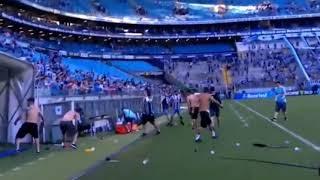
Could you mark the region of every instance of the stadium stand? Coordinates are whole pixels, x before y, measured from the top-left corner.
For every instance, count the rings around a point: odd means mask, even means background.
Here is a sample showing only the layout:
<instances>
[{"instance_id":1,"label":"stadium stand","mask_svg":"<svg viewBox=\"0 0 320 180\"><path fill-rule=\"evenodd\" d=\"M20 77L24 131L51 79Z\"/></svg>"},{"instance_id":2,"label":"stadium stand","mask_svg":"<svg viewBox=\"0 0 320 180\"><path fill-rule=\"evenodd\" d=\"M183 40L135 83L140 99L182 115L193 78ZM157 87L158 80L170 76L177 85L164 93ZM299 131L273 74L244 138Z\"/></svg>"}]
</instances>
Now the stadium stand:
<instances>
[{"instance_id":1,"label":"stadium stand","mask_svg":"<svg viewBox=\"0 0 320 180\"><path fill-rule=\"evenodd\" d=\"M320 53L319 49L311 50L313 49L297 49L297 51L301 60L302 63L308 74L312 80L320 80L320 64L319 53Z\"/></svg>"},{"instance_id":2,"label":"stadium stand","mask_svg":"<svg viewBox=\"0 0 320 180\"><path fill-rule=\"evenodd\" d=\"M317 130L314 111L319 103L316 96L320 94L320 0L132 0L0 0L0 49L2 64L1 68L0 99L4 101L0 107L0 143L19 143L22 132L16 133L20 127L16 120L26 120L28 125L33 126L32 131L38 130L43 147L40 155L32 156L29 144L21 144L28 148L26 152L18 147L13 151L4 151L8 148L0 145L0 156L3 160L0 167L0 177L7 179L22 179L26 177L36 180L33 176L61 179L136 179L159 179L158 174L172 180L169 173L160 173L159 168L173 170L176 179L190 179L212 177L212 161L207 161L209 156L217 159L224 169L233 173L226 173L218 168L214 175L223 179L267 179L274 169L273 179L284 177L291 180L316 178L319 170L316 160L310 161L320 149L315 138ZM198 163L189 162L190 168L184 168L184 160L194 153L202 155L206 161L201 164L204 168L197 168ZM161 136L151 138L146 122L161 126ZM192 139L179 141L179 137L186 137L195 132L195 141L207 141L211 134L214 143L193 144ZM288 97L289 121L282 122L278 109L284 113L284 120L288 120L286 113L286 96L311 95L305 98ZM28 65L31 73L22 77L19 63ZM77 143L68 135L77 136L76 130L82 135L94 136L83 138ZM297 123L302 119L310 125L306 133L299 128L307 128ZM200 136L200 129L207 128L211 131L209 135ZM181 129L175 122L175 114L181 115ZM178 157L171 153L171 146L181 150ZM39 144L34 132L32 138L27 137L31 143ZM269 154L254 148L273 148ZM45 119L40 124L37 117L40 110ZM206 90L214 87L217 93L203 94ZM277 149L284 151L282 160L278 158ZM224 126L237 133L224 133ZM30 102L29 97L34 97L35 105L30 107ZM167 166L169 160L175 160L174 167ZM216 131L225 143L218 143ZM135 133L127 136L114 135L108 132L124 134ZM222 157L221 150L234 157ZM151 146L155 146L153 153L151 158L149 151ZM140 135L145 136L148 131L147 139L141 141ZM255 155L245 160L241 155ZM260 100L244 101L239 100L256 98ZM201 127L197 124L195 119L201 119ZM114 162L115 168L99 168L106 166L110 167ZM252 144L251 140L266 141ZM71 147L78 150L63 152ZM187 117L198 115L197 109L201 111L199 117ZM237 124L228 120L239 119ZM24 85L26 78L31 85ZM173 131L169 130L170 126L176 126ZM131 168L132 163L141 164ZM268 128L264 123L273 123ZM284 133L271 128L280 128ZM283 173L276 166L283 167ZM192 167L193 171L183 173ZM275 109L271 99L275 99ZM289 173L290 167L296 170ZM219 117L221 111L221 129ZM58 167L58 173L52 171ZM156 126L157 136L160 131ZM74 111L79 112L80 118ZM169 121L166 127L162 126ZM134 147L127 148L135 143ZM26 116L22 115L27 110Z\"/></svg>"},{"instance_id":3,"label":"stadium stand","mask_svg":"<svg viewBox=\"0 0 320 180\"><path fill-rule=\"evenodd\" d=\"M88 60L73 58L64 58L56 52L43 53L35 51L29 44L20 40L12 33L5 31L0 36L0 50L12 54L21 59L29 61L33 63L37 70L36 83L38 94L42 96L70 95L95 94L116 94L120 92L123 93L142 93L140 89L148 84L143 82L143 80L126 73L116 68L95 60Z\"/></svg>"},{"instance_id":4,"label":"stadium stand","mask_svg":"<svg viewBox=\"0 0 320 180\"><path fill-rule=\"evenodd\" d=\"M280 0L264 1L251 0L249 1L224 1L223 3L219 1L213 1L191 0L181 2L179 1L167 1L169 0L162 1L154 0L156 1L136 0L123 1L109 0L99 0L91 1L87 0L81 1L58 1L28 0L19 0L29 5L32 2L47 7L73 13L77 13L91 15L91 14L108 16L127 19L139 19L141 15L145 16L151 20L157 20L170 22L171 21L192 21L196 20L200 21L209 20L213 18L218 19L249 17L253 15L262 16L285 15L300 14L308 12L313 13L319 11L319 4L315 1L300 1L296 0L288 2ZM182 9L184 13L179 12ZM176 13L179 16L175 16Z\"/></svg>"},{"instance_id":5,"label":"stadium stand","mask_svg":"<svg viewBox=\"0 0 320 180\"><path fill-rule=\"evenodd\" d=\"M134 77L119 70L102 62L99 62L99 60L89 60L83 59L67 58L63 58L63 64L69 67L70 70L74 72L77 70L81 69L85 72L93 72L97 73L98 76L101 75L105 74L107 76L113 78L111 79L116 79L125 80L132 79L138 82L139 80Z\"/></svg>"},{"instance_id":6,"label":"stadium stand","mask_svg":"<svg viewBox=\"0 0 320 180\"><path fill-rule=\"evenodd\" d=\"M234 52L235 50L235 48L231 45L233 44L221 43L220 44L216 44L190 45L178 45L172 48L172 52L176 54L195 53L219 53Z\"/></svg>"},{"instance_id":7,"label":"stadium stand","mask_svg":"<svg viewBox=\"0 0 320 180\"><path fill-rule=\"evenodd\" d=\"M131 60L127 61L115 60L116 61L111 61L111 64L114 66L127 71L134 73L139 73L144 72L148 73L157 72L163 71L157 67L154 66L144 61Z\"/></svg>"}]
</instances>

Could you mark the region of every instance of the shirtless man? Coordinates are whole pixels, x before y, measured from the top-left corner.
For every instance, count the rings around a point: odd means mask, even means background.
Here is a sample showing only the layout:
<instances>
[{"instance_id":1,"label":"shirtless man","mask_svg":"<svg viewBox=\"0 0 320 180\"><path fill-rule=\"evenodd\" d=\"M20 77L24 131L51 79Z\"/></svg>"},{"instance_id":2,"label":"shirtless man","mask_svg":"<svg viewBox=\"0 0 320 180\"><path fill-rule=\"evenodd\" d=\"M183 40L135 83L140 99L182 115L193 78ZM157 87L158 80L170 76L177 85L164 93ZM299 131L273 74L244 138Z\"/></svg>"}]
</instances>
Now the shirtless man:
<instances>
[{"instance_id":1,"label":"shirtless man","mask_svg":"<svg viewBox=\"0 0 320 180\"><path fill-rule=\"evenodd\" d=\"M197 93L192 93L187 96L187 104L190 116L191 116L192 122L192 129L195 129L196 121L198 119L199 109L200 104L199 97L198 98Z\"/></svg>"},{"instance_id":2,"label":"shirtless man","mask_svg":"<svg viewBox=\"0 0 320 180\"><path fill-rule=\"evenodd\" d=\"M64 148L67 141L66 141L68 136L72 136L73 138L71 146L73 149L77 149L77 145L76 144L78 135L76 123L78 123L75 121L80 121L80 108L76 108L75 111L71 110L66 113L63 117L60 122L60 127L63 137L62 141L62 145Z\"/></svg>"},{"instance_id":3,"label":"shirtless man","mask_svg":"<svg viewBox=\"0 0 320 180\"><path fill-rule=\"evenodd\" d=\"M222 108L222 105L217 101L213 98L211 94L209 94L209 90L208 88L204 88L204 92L198 95L198 96L200 103L199 109L200 111L200 115L201 119L200 124L202 128L207 128L210 130L212 138L216 138L217 137L215 132L214 129L212 121L210 117L209 110L210 103L213 102L217 104ZM200 126L199 128L198 126L196 133L195 142L201 142Z\"/></svg>"},{"instance_id":4,"label":"shirtless man","mask_svg":"<svg viewBox=\"0 0 320 180\"><path fill-rule=\"evenodd\" d=\"M36 104L35 106L35 101L32 97L27 100L27 105L28 105L27 109L25 113L26 117L25 116L26 119L22 126L20 128L16 136L16 150L19 151L20 151L20 145L22 140L25 136L25 135L29 134L34 138L36 145L37 151L35 152L40 153L40 149L39 134L38 130L39 116L41 119L42 124L44 121L44 119L42 115L38 106ZM15 126L20 119L20 118L18 118L14 123Z\"/></svg>"}]
</instances>

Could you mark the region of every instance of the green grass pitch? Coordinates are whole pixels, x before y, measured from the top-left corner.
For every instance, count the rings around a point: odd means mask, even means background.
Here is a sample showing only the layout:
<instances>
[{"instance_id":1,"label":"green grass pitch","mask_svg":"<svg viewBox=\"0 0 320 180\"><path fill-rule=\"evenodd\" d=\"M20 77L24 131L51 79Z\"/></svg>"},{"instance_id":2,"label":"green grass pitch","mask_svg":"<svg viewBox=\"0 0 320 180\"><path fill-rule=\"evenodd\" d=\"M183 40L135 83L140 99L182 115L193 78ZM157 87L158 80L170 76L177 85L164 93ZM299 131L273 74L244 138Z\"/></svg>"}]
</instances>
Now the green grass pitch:
<instances>
[{"instance_id":1,"label":"green grass pitch","mask_svg":"<svg viewBox=\"0 0 320 180\"><path fill-rule=\"evenodd\" d=\"M320 114L320 96L305 96L288 98L288 105L289 121L283 121L281 115L276 125L261 117L261 115L270 118L273 114L274 104L272 100L260 100L240 101L243 107L234 101L225 101L222 113L221 127L218 128L219 138L215 140L211 139L207 131L202 132L204 142L197 144L193 142L193 133L189 124L190 120L186 115L185 119L187 126L179 126L168 128L163 126L161 135L148 137L134 144L114 157L118 162L109 162L103 161L106 156L117 151L127 144L138 138L139 134L135 134L127 136L109 136L102 140L91 138L80 139L82 144L78 151L68 151L54 150L44 151L41 156L46 157L42 161L30 151L17 156L0 160L0 179L68 179L82 172L100 160L100 165L79 178L84 180L95 179L121 180L129 179L133 180L150 179L154 180L173 179L193 180L198 179L257 180L284 179L297 180L304 179L308 180L319 179L318 168L320 164L320 150L316 148L320 145L320 138L319 133L320 122L319 118ZM252 143L263 143L276 146L281 145L290 146L287 148L260 148L252 146ZM96 151L90 154L84 153L83 148L92 146L96 147ZM258 113L250 112L246 107L250 108ZM299 147L299 151L295 151L293 147ZM25 165L33 161L35 165ZM114 142L115 137L120 143ZM144 159L148 162L143 164ZM210 151L216 152L212 155ZM236 143L241 144L236 147Z\"/></svg>"}]
</instances>

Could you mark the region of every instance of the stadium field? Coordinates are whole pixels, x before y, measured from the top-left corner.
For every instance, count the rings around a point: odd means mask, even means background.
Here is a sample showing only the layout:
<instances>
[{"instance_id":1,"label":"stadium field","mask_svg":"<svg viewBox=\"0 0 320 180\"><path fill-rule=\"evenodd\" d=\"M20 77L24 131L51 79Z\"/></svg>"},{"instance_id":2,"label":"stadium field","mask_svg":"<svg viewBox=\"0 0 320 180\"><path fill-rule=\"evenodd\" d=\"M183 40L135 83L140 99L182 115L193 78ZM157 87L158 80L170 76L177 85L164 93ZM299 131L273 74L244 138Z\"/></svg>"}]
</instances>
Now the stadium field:
<instances>
[{"instance_id":1,"label":"stadium field","mask_svg":"<svg viewBox=\"0 0 320 180\"><path fill-rule=\"evenodd\" d=\"M157 180L164 179L182 179L186 180L201 179L238 179L250 180L289 179L293 180L304 179L319 179L318 168L320 164L319 156L320 152L320 139L318 134L320 125L318 118L320 114L319 108L320 96L305 96L301 97L288 97L289 121L283 121L280 117L276 124L267 120L273 113L274 105L273 100L225 101L222 116L221 126L218 130L220 137L213 141L207 132L203 132L203 142L198 144L193 142L193 134L189 124L184 127L178 126L170 128L163 127L161 135L138 139L139 133L126 136L107 136L102 140L90 137L80 139L80 148L76 151L62 151L53 147L39 155L29 155L34 153L29 151L16 156L0 159L0 179L69 179L73 177L79 177L79 179L107 179L114 180L130 179L134 180L147 179ZM134 141L137 141L115 155L111 158L118 161L104 161L105 157L119 150ZM273 146L273 148L254 147L252 143L259 143ZM93 146L97 149L91 153L85 153L84 148ZM114 143L116 138L119 143ZM185 116L188 122L190 120ZM97 165L93 168L88 168Z\"/></svg>"},{"instance_id":2,"label":"stadium field","mask_svg":"<svg viewBox=\"0 0 320 180\"><path fill-rule=\"evenodd\" d=\"M223 111L222 127L219 128L220 136L219 140L213 140L206 136L203 143L197 145L192 140L192 135L190 127L183 128L179 127L171 128L164 128L161 136L150 138L140 142L126 151L122 153L117 157L118 163L106 163L81 179L154 179L189 179L247 179L319 179L318 170L290 166L290 164L295 165L301 165L313 167L318 167L320 163L318 156L319 152L308 145L260 117L234 102L227 102ZM288 122L277 121L279 124L297 135L317 143L317 134L320 124L317 118L320 114L316 109L320 98L311 96L307 97L295 97L289 99L289 110L290 118ZM246 101L240 102L270 118L274 106L272 101L260 100L254 101ZM270 149L258 148L251 145L256 142L274 145L284 145L289 141L288 148ZM288 165L278 165L275 163L288 163ZM294 151L294 147L299 147L300 151ZM270 163L257 162L260 161L270 161ZM142 160L149 161L144 165ZM212 149L216 154L210 154ZM240 147L235 144L240 142ZM193 152L196 147L198 152Z\"/></svg>"}]
</instances>

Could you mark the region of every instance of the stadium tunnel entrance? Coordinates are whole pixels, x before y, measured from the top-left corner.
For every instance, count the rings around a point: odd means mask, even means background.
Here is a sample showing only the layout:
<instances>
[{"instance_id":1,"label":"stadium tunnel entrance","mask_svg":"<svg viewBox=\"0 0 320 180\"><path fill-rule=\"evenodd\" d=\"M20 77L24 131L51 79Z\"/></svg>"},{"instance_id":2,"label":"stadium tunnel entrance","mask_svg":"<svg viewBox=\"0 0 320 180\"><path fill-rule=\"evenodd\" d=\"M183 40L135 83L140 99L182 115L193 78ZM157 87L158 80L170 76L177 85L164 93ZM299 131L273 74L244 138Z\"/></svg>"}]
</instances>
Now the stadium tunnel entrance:
<instances>
[{"instance_id":1,"label":"stadium tunnel entrance","mask_svg":"<svg viewBox=\"0 0 320 180\"><path fill-rule=\"evenodd\" d=\"M15 136L19 126L14 126L14 122L18 117L21 113L26 104L26 99L34 95L34 69L32 64L23 61L4 53L0 53L0 143L15 143Z\"/></svg>"}]
</instances>

